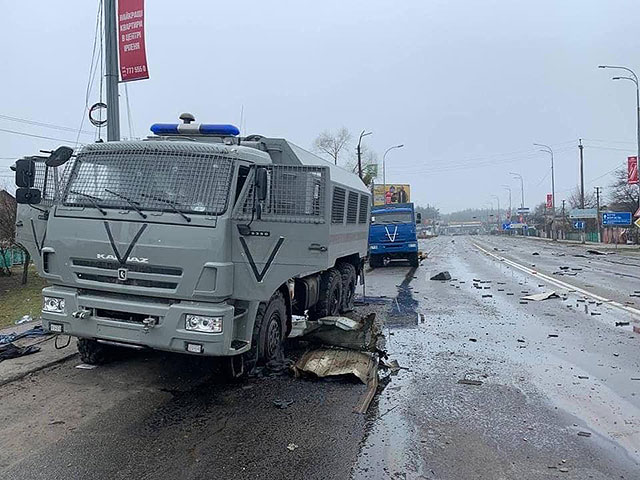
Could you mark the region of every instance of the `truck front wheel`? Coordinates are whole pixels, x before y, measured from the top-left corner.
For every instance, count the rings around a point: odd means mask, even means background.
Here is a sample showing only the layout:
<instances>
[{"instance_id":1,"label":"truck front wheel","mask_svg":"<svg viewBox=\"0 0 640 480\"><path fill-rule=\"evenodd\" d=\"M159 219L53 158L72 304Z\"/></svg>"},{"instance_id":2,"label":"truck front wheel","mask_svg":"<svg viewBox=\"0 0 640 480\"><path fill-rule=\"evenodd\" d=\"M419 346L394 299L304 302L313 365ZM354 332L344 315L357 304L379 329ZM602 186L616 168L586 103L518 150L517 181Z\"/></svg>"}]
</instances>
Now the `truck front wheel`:
<instances>
[{"instance_id":1,"label":"truck front wheel","mask_svg":"<svg viewBox=\"0 0 640 480\"><path fill-rule=\"evenodd\" d=\"M261 303L257 311L253 332L251 350L245 354L245 372L249 373L258 365L269 363L270 361L283 358L282 345L286 329L286 323L287 317L285 301L282 292L278 291L273 294L268 303Z\"/></svg>"},{"instance_id":2,"label":"truck front wheel","mask_svg":"<svg viewBox=\"0 0 640 480\"><path fill-rule=\"evenodd\" d=\"M110 346L102 344L93 339L79 338L77 342L77 348L81 359L83 363L94 365L98 365L106 363L111 359L112 349Z\"/></svg>"},{"instance_id":3,"label":"truck front wheel","mask_svg":"<svg viewBox=\"0 0 640 480\"><path fill-rule=\"evenodd\" d=\"M411 253L409 257L409 262L411 267L418 267L419 265L419 254L417 253Z\"/></svg>"}]
</instances>

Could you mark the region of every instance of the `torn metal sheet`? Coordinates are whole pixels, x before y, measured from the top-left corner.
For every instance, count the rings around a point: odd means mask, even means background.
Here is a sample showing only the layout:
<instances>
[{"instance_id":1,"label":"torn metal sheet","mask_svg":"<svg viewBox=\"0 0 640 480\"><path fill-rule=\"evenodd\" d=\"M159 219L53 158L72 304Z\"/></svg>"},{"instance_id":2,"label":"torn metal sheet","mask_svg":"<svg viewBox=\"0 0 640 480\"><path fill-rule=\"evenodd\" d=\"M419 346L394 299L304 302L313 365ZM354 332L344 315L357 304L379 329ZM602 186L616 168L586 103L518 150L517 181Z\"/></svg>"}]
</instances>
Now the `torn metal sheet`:
<instances>
[{"instance_id":1,"label":"torn metal sheet","mask_svg":"<svg viewBox=\"0 0 640 480\"><path fill-rule=\"evenodd\" d=\"M376 317L375 313L371 313L359 322L354 322L357 324L357 328L350 330L345 330L336 325L324 325L319 322L307 322L317 324L319 328L307 330L304 335L304 339L320 345L340 347L359 351L376 352L384 350L384 337L382 334L380 326L375 321Z\"/></svg>"},{"instance_id":2,"label":"torn metal sheet","mask_svg":"<svg viewBox=\"0 0 640 480\"><path fill-rule=\"evenodd\" d=\"M338 316L329 316L318 319L318 323L324 325L334 326L346 331L351 331L356 330L360 328L360 324L356 321L346 317Z\"/></svg>"},{"instance_id":3,"label":"torn metal sheet","mask_svg":"<svg viewBox=\"0 0 640 480\"><path fill-rule=\"evenodd\" d=\"M374 354L349 350L321 349L307 352L297 361L293 368L297 377L304 373L311 373L319 377L351 375L356 377L367 386L367 390L356 406L355 411L362 414L366 412L376 392L378 384L378 359Z\"/></svg>"},{"instance_id":4,"label":"torn metal sheet","mask_svg":"<svg viewBox=\"0 0 640 480\"><path fill-rule=\"evenodd\" d=\"M537 301L541 301L553 298L560 298L560 297L555 291L551 291L549 292L545 292L537 294L528 295L520 298L523 300Z\"/></svg>"}]
</instances>

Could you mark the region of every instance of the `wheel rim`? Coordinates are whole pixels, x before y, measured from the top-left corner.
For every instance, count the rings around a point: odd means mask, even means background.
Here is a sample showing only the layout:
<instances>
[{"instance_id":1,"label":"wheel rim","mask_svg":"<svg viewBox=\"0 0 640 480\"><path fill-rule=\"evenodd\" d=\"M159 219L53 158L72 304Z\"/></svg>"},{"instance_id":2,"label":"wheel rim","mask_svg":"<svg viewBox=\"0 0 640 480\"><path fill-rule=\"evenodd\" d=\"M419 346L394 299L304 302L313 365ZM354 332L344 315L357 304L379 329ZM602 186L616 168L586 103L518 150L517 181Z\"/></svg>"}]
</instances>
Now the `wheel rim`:
<instances>
[{"instance_id":1,"label":"wheel rim","mask_svg":"<svg viewBox=\"0 0 640 480\"><path fill-rule=\"evenodd\" d=\"M277 354L280 347L281 339L281 333L280 318L278 314L274 313L270 319L268 328L267 332L266 347L266 354L265 356L267 361L273 359Z\"/></svg>"}]
</instances>

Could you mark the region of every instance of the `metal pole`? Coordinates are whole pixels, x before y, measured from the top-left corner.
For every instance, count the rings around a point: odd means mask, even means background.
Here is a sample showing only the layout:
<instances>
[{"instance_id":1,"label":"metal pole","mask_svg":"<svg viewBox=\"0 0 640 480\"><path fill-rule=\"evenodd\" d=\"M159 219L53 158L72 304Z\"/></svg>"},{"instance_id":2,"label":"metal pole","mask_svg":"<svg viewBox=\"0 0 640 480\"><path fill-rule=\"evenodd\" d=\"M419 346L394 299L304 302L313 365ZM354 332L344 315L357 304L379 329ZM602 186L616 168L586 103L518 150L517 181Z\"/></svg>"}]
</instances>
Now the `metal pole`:
<instances>
[{"instance_id":1,"label":"metal pole","mask_svg":"<svg viewBox=\"0 0 640 480\"><path fill-rule=\"evenodd\" d=\"M584 198L584 176L583 153L583 148L582 141L583 140L579 139L579 143L580 163L580 177L581 187L580 191L581 197L581 209L585 209Z\"/></svg>"},{"instance_id":2,"label":"metal pole","mask_svg":"<svg viewBox=\"0 0 640 480\"><path fill-rule=\"evenodd\" d=\"M554 156L552 148L549 145L534 143L535 146L543 147L542 151L545 151L550 154L551 158L551 168L552 204L552 210L551 229L552 239L557 241L556 235L554 231L555 223L556 212L555 207L555 187L554 164Z\"/></svg>"},{"instance_id":3,"label":"metal pole","mask_svg":"<svg viewBox=\"0 0 640 480\"><path fill-rule=\"evenodd\" d=\"M598 242L601 242L601 229L600 208L600 193L601 187L595 187L596 192L597 206L597 226Z\"/></svg>"},{"instance_id":4,"label":"metal pole","mask_svg":"<svg viewBox=\"0 0 640 480\"><path fill-rule=\"evenodd\" d=\"M119 79L118 62L118 57L116 11L116 0L105 0L104 7L105 51L106 100L107 106L107 141L116 141L120 140L120 126L119 109L118 86Z\"/></svg>"},{"instance_id":5,"label":"metal pole","mask_svg":"<svg viewBox=\"0 0 640 480\"><path fill-rule=\"evenodd\" d=\"M362 172L361 153L361 143L363 136L367 136L372 134L372 132L366 132L366 130L363 130L359 136L359 140L357 146L357 151L358 173L359 177L362 181Z\"/></svg>"},{"instance_id":6,"label":"metal pole","mask_svg":"<svg viewBox=\"0 0 640 480\"><path fill-rule=\"evenodd\" d=\"M384 152L383 157L383 186L384 192L386 195L386 164L385 162L386 156L391 150L401 148L405 145L403 144L399 144L401 145L397 145L390 147Z\"/></svg>"},{"instance_id":7,"label":"metal pole","mask_svg":"<svg viewBox=\"0 0 640 480\"><path fill-rule=\"evenodd\" d=\"M509 185L502 185L502 187L509 191L509 213L508 220L510 220L512 215L512 191Z\"/></svg>"}]
</instances>

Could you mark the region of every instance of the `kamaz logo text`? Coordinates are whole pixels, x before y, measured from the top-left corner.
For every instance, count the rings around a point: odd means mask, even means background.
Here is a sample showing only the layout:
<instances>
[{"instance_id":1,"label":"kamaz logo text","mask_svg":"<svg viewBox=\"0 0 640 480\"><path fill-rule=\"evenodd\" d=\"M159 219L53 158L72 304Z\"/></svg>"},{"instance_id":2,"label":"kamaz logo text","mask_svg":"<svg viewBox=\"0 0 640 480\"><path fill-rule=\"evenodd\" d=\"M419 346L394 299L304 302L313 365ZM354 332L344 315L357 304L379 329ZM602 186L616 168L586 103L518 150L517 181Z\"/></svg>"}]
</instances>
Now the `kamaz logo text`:
<instances>
[{"instance_id":1,"label":"kamaz logo text","mask_svg":"<svg viewBox=\"0 0 640 480\"><path fill-rule=\"evenodd\" d=\"M140 257L135 257L129 256L126 261L130 263L139 263L146 264L150 263L148 258ZM104 260L115 261L119 261L117 257L115 255L107 254L101 254L99 253L96 255L97 259Z\"/></svg>"}]
</instances>

